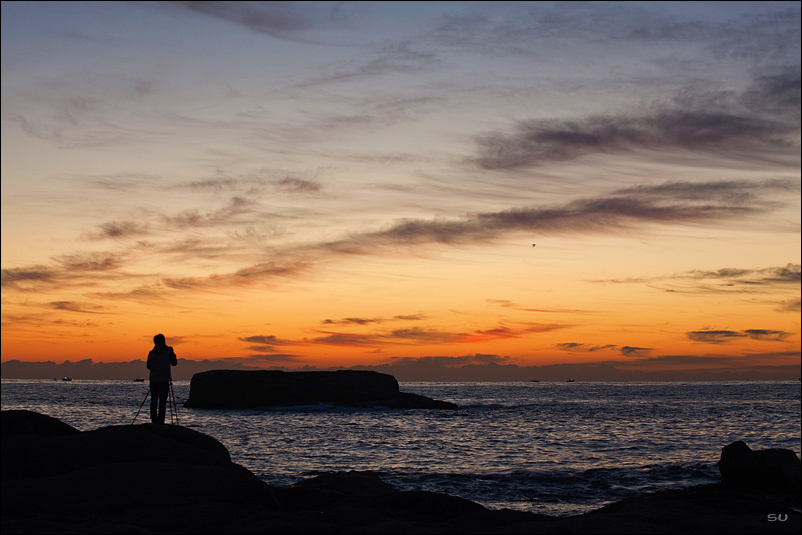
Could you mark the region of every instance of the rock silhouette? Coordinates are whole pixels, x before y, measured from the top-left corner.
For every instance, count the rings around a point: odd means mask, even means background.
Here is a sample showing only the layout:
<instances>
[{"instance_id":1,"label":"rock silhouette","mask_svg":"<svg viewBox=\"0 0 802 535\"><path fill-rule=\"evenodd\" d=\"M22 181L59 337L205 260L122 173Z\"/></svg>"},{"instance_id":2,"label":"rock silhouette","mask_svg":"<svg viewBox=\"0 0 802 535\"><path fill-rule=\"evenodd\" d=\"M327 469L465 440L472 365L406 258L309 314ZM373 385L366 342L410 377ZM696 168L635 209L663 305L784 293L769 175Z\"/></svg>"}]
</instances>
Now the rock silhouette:
<instances>
[{"instance_id":1,"label":"rock silhouette","mask_svg":"<svg viewBox=\"0 0 802 535\"><path fill-rule=\"evenodd\" d=\"M455 404L432 399L418 394L400 392L398 381L391 375L370 371L352 370L287 372L276 370L245 371L239 370L213 370L194 374L191 381L189 397L183 406L190 408L237 409L320 403L331 403L350 407L369 408L381 406L392 408L425 409L457 409Z\"/></svg>"},{"instance_id":2,"label":"rock silhouette","mask_svg":"<svg viewBox=\"0 0 802 535\"><path fill-rule=\"evenodd\" d=\"M286 487L268 486L245 468L231 461L228 450L214 438L183 427L146 424L108 427L82 432L47 416L27 411L3 411L0 417L2 432L2 533L401 533L468 534L491 533L800 533L799 495L768 496L764 493L736 490L718 483L649 494L612 504L587 514L562 518L509 510L491 510L469 500L429 491L399 491L371 472L343 472L323 474ZM167 494L154 501L151 494L153 483L167 480ZM770 522L769 514L783 521Z\"/></svg>"},{"instance_id":3,"label":"rock silhouette","mask_svg":"<svg viewBox=\"0 0 802 535\"><path fill-rule=\"evenodd\" d=\"M756 451L751 450L743 441L737 441L723 448L718 466L723 484L729 487L755 492L763 492L773 494L800 494L802 490L802 462L793 451L786 449L771 449Z\"/></svg>"}]
</instances>

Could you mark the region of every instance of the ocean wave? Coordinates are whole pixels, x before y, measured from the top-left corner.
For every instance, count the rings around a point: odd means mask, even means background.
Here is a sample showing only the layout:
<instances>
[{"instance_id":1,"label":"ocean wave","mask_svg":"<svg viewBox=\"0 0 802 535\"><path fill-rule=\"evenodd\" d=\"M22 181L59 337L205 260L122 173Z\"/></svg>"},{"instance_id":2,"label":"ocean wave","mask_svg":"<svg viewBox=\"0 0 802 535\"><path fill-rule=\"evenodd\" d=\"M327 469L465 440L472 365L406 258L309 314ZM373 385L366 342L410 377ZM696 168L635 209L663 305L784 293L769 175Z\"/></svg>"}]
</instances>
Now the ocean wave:
<instances>
[{"instance_id":1,"label":"ocean wave","mask_svg":"<svg viewBox=\"0 0 802 535\"><path fill-rule=\"evenodd\" d=\"M645 493L668 489L677 489L699 484L713 483L719 479L714 465L699 463L682 464L668 463L663 465L646 465L634 467L614 467L579 470L512 469L499 471L439 473L422 470L379 470L376 475L403 490L425 490L461 496L492 508L505 508L530 511L559 516L572 515L581 511L594 509L604 504ZM309 471L304 476L320 475L320 471Z\"/></svg>"}]
</instances>

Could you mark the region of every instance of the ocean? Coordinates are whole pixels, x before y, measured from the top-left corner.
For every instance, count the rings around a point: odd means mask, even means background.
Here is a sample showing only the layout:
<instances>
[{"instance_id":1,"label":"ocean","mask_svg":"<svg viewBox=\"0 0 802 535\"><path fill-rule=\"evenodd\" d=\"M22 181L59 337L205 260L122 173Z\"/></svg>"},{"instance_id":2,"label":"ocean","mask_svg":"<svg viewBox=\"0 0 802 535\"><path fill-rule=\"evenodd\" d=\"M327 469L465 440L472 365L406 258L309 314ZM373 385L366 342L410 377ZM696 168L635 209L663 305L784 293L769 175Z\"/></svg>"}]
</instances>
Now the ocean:
<instances>
[{"instance_id":1,"label":"ocean","mask_svg":"<svg viewBox=\"0 0 802 535\"><path fill-rule=\"evenodd\" d=\"M189 381L174 382L178 423L216 438L227 447L233 459L270 485L290 485L302 479L333 471L371 471L400 490L428 490L461 497L494 509L507 508L557 516L576 515L645 492L719 481L716 465L722 446L741 439L753 449L788 448L800 455L800 382L552 383L486 383L402 382L399 389L458 404L458 410L344 409L325 404L254 410L187 409L181 405L189 396ZM148 391L148 382L83 380L2 380L2 410L25 409L55 417L85 432L102 426L131 424ZM136 418L136 423L149 423L149 401Z\"/></svg>"}]
</instances>

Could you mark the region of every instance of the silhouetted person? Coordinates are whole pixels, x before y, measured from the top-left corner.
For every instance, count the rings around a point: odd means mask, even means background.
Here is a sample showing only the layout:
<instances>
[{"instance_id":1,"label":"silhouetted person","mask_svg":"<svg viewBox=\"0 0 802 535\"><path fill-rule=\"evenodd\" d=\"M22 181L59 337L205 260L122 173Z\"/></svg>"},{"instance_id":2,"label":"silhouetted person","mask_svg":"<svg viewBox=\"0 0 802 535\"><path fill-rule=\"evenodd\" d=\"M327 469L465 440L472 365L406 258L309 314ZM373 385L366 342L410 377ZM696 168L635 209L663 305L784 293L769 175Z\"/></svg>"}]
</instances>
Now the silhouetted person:
<instances>
[{"instance_id":1,"label":"silhouetted person","mask_svg":"<svg viewBox=\"0 0 802 535\"><path fill-rule=\"evenodd\" d=\"M151 411L151 419L152 423L164 424L166 413L166 404L171 381L171 366L177 366L177 358L172 347L166 345L164 334L157 334L154 338L154 348L148 353L147 367L150 371Z\"/></svg>"}]
</instances>

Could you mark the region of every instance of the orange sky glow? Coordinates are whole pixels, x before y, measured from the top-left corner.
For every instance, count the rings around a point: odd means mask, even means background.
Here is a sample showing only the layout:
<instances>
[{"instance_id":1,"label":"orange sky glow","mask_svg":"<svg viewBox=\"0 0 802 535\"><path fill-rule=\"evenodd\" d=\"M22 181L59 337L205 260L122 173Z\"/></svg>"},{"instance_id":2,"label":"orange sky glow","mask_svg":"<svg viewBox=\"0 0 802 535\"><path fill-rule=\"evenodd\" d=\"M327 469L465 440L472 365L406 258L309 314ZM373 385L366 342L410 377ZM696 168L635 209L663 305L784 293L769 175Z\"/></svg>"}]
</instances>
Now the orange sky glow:
<instances>
[{"instance_id":1,"label":"orange sky glow","mask_svg":"<svg viewBox=\"0 0 802 535\"><path fill-rule=\"evenodd\" d=\"M436 370L495 366L608 365L623 372L665 372L795 380L800 374L800 16L798 2L722 3L313 3L2 3L2 361L111 363L145 359L155 333L163 333L181 359L266 368L297 369L438 364L429 380L446 378Z\"/></svg>"}]
</instances>

